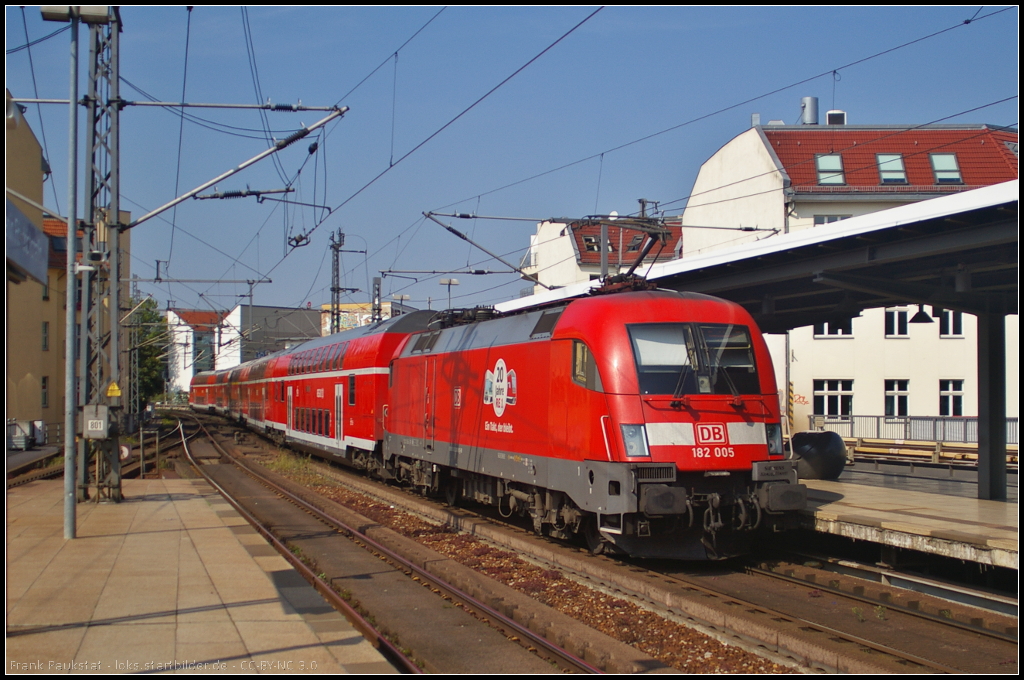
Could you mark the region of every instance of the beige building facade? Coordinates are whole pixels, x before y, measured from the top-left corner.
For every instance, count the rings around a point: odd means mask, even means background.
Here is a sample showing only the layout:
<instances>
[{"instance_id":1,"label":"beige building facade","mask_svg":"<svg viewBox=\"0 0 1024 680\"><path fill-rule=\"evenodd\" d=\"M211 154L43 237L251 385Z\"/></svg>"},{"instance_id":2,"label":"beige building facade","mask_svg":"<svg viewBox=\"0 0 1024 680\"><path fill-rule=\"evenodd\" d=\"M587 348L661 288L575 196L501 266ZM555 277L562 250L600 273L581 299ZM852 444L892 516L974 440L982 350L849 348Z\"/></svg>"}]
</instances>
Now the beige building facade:
<instances>
[{"instance_id":1,"label":"beige building facade","mask_svg":"<svg viewBox=\"0 0 1024 680\"><path fill-rule=\"evenodd\" d=\"M43 186L45 163L41 147L18 105L11 101L8 92L6 123L6 185L18 195L7 192L8 268L6 306L6 422L43 422L50 432L50 443L62 441L59 430L63 427L64 408L65 312L66 287L63 258L54 249L53 240L43 231ZM35 273L27 275L11 258L16 256L11 252L12 223L21 216L38 232L33 235L33 250L41 250L43 266Z\"/></svg>"},{"instance_id":2,"label":"beige building facade","mask_svg":"<svg viewBox=\"0 0 1024 680\"><path fill-rule=\"evenodd\" d=\"M1017 179L1016 132L983 125L947 126L860 126L756 125L734 137L702 165L682 219L684 257L818 226L919 201ZM865 310L853 319L794 329L786 336L769 336L779 386L790 386L786 398L795 430L808 429L815 415L842 419L850 416L927 417L970 417L978 414L977 329L975 316L914 305ZM1015 419L1019 415L1018 372L1018 316L1006 318L1007 366L1007 416ZM770 229L752 233L702 229L697 226ZM911 323L920 310L932 317L932 323Z\"/></svg>"}]
</instances>

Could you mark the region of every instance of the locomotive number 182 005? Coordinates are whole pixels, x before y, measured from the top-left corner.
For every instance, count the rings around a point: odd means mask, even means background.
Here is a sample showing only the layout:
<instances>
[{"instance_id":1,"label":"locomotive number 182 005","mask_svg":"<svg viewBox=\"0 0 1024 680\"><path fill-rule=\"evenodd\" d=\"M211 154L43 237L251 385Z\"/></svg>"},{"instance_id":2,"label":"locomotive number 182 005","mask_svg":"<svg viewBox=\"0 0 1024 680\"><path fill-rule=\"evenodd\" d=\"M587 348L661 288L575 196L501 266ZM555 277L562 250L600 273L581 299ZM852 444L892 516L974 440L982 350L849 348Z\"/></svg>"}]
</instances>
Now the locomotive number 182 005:
<instances>
[{"instance_id":1,"label":"locomotive number 182 005","mask_svg":"<svg viewBox=\"0 0 1024 680\"><path fill-rule=\"evenodd\" d=\"M795 462L784 458L776 384L767 347L749 315L737 305L705 295L642 291L577 298L541 309L491 318L489 310L469 310L460 321L423 311L321 339L227 371L196 376L191 397L195 407L222 411L297 447L445 496L452 503L467 499L530 518L536 531L558 538L585 537L591 548L647 557L714 559L746 552L755 529L782 527L806 506L806 487L798 482Z\"/></svg>"}]
</instances>

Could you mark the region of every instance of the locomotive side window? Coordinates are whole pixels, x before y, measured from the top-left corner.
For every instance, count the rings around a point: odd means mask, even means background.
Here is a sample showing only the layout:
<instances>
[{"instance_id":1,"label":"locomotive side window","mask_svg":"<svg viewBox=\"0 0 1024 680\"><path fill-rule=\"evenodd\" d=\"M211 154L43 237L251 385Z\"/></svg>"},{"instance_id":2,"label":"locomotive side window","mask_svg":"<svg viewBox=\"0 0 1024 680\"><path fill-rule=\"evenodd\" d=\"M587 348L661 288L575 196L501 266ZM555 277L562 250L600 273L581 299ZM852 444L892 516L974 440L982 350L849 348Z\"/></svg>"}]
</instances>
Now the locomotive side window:
<instances>
[{"instance_id":1,"label":"locomotive side window","mask_svg":"<svg viewBox=\"0 0 1024 680\"><path fill-rule=\"evenodd\" d=\"M760 394L760 386L749 331L746 327L729 324L669 324L628 325L636 363L641 394L654 394L680 396L688 394Z\"/></svg>"},{"instance_id":2,"label":"locomotive side window","mask_svg":"<svg viewBox=\"0 0 1024 680\"><path fill-rule=\"evenodd\" d=\"M573 380L578 384L588 389L596 391L603 391L600 377L593 354L585 344L578 340L573 340Z\"/></svg>"},{"instance_id":3,"label":"locomotive side window","mask_svg":"<svg viewBox=\"0 0 1024 680\"><path fill-rule=\"evenodd\" d=\"M553 330L564 309L560 308L561 309L545 311L540 317L530 335L531 339L542 337L550 337Z\"/></svg>"},{"instance_id":4,"label":"locomotive side window","mask_svg":"<svg viewBox=\"0 0 1024 680\"><path fill-rule=\"evenodd\" d=\"M348 378L348 404L352 406L356 405L356 378L354 374L350 374Z\"/></svg>"}]
</instances>

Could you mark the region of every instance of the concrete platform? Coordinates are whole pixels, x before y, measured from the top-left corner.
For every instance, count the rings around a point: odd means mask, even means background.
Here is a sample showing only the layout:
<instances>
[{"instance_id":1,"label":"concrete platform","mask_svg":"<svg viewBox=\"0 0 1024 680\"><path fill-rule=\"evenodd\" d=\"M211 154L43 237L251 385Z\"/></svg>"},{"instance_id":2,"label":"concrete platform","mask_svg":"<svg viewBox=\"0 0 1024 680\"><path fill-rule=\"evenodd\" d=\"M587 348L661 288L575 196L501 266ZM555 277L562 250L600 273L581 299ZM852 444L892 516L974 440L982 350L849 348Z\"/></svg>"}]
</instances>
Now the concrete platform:
<instances>
[{"instance_id":1,"label":"concrete platform","mask_svg":"<svg viewBox=\"0 0 1024 680\"><path fill-rule=\"evenodd\" d=\"M125 501L119 504L78 504L78 539L63 539L63 480L34 482L7 492L6 672L227 672L396 673L395 669L331 607L203 480L126 480L123 485Z\"/></svg>"},{"instance_id":2,"label":"concrete platform","mask_svg":"<svg viewBox=\"0 0 1024 680\"><path fill-rule=\"evenodd\" d=\"M1018 504L1009 502L981 500L915 491L820 480L802 480L808 487L809 495L808 512L813 514L814 530L989 565L1018 569Z\"/></svg>"}]
</instances>

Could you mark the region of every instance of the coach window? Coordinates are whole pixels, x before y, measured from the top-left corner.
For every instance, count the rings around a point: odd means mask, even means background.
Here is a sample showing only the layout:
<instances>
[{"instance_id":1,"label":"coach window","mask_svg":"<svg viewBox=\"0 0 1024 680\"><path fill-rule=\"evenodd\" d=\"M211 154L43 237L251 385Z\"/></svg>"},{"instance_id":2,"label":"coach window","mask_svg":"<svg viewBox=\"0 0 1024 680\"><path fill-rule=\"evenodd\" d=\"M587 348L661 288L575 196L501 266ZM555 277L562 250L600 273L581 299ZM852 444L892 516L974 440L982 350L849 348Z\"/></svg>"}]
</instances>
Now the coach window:
<instances>
[{"instance_id":1,"label":"coach window","mask_svg":"<svg viewBox=\"0 0 1024 680\"><path fill-rule=\"evenodd\" d=\"M353 406L356 404L356 377L354 374L350 374L348 378L348 405Z\"/></svg>"},{"instance_id":2,"label":"coach window","mask_svg":"<svg viewBox=\"0 0 1024 680\"><path fill-rule=\"evenodd\" d=\"M603 391L600 377L593 354L589 349L586 344L578 340L573 340L573 380L578 384L588 389L596 391Z\"/></svg>"}]
</instances>

